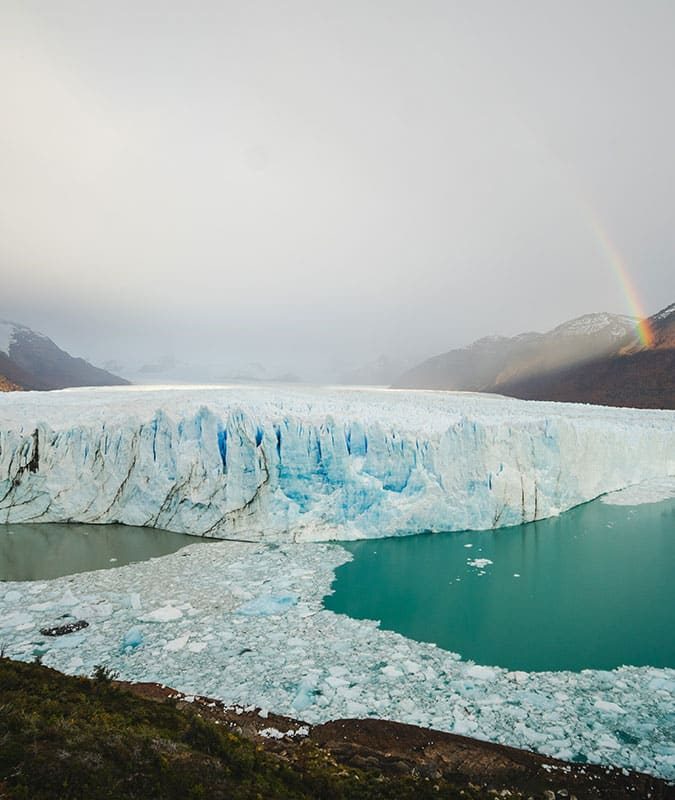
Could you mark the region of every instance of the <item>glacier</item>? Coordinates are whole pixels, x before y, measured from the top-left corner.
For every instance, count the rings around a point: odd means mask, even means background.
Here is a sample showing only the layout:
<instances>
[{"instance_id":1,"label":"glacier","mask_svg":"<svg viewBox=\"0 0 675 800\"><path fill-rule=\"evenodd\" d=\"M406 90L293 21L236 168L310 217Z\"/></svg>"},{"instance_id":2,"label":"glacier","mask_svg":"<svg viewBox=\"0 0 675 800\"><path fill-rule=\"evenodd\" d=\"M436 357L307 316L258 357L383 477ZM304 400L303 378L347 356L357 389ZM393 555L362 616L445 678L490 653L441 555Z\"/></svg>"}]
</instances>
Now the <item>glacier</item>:
<instances>
[{"instance_id":1,"label":"glacier","mask_svg":"<svg viewBox=\"0 0 675 800\"><path fill-rule=\"evenodd\" d=\"M352 557L343 547L325 540L383 536L431 530L488 529L542 518L630 486L670 485L675 474L675 413L540 403L458 393L232 386L94 389L0 395L0 522L122 522L214 537L241 539L192 546L152 561L45 581L0 583L0 642L7 657L42 662L70 674L90 674L99 663L119 672L122 679L155 681L234 704L254 705L314 722L343 717L376 716L492 740L560 757L641 770L675 780L675 669L624 666L610 671L525 673L464 661L460 655L380 629L377 621L350 619L322 607L338 566ZM40 632L66 622L89 624L64 636L46 637Z\"/></svg>"},{"instance_id":2,"label":"glacier","mask_svg":"<svg viewBox=\"0 0 675 800\"><path fill-rule=\"evenodd\" d=\"M118 522L204 536L276 542L366 538L423 532L497 528L548 517L608 493L651 480L675 476L675 413L522 401L469 393L293 387L123 387L39 393L10 393L0 397L0 522Z\"/></svg>"}]
</instances>

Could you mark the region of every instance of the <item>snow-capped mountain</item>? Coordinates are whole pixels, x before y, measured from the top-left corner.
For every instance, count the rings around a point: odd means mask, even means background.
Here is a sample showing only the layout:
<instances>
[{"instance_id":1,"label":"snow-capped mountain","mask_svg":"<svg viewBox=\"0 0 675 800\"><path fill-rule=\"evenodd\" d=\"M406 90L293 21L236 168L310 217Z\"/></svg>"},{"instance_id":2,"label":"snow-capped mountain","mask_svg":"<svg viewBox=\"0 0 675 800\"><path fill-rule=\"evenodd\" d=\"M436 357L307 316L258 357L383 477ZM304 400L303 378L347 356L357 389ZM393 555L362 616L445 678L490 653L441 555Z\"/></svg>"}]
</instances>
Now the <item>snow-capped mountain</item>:
<instances>
[{"instance_id":1,"label":"snow-capped mountain","mask_svg":"<svg viewBox=\"0 0 675 800\"><path fill-rule=\"evenodd\" d=\"M488 391L524 399L551 400L644 408L675 408L675 304L671 304L647 320L651 335L649 347L638 336L635 320L629 317L606 314L587 315L563 324L545 334L527 333L512 338L492 337L480 340L462 350L454 350L423 363L400 378L395 385L405 387Z\"/></svg>"},{"instance_id":2,"label":"snow-capped mountain","mask_svg":"<svg viewBox=\"0 0 675 800\"><path fill-rule=\"evenodd\" d=\"M527 332L513 337L491 336L480 339L468 346L429 359L401 376L393 385L399 388L424 388L475 391L499 391L500 385L528 376L541 374L610 354L637 341L636 320L626 316L599 313L586 315L562 324L547 333Z\"/></svg>"},{"instance_id":3,"label":"snow-capped mountain","mask_svg":"<svg viewBox=\"0 0 675 800\"><path fill-rule=\"evenodd\" d=\"M80 386L106 386L127 384L127 381L102 369L95 367L83 359L73 357L59 347L45 335L37 332L26 326L4 319L0 319L0 390L5 391L16 389L46 390Z\"/></svg>"}]
</instances>

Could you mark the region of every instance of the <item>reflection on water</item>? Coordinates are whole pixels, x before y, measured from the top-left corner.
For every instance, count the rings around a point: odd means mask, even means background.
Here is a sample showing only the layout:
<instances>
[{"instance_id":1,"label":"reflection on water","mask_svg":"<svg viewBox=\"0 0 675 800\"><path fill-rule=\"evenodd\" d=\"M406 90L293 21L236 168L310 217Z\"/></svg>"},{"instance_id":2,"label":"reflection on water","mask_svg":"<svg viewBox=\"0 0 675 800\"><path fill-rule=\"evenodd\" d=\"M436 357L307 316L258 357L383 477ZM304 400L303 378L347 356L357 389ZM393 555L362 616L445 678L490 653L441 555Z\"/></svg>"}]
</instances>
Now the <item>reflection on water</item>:
<instances>
[{"instance_id":1,"label":"reflection on water","mask_svg":"<svg viewBox=\"0 0 675 800\"><path fill-rule=\"evenodd\" d=\"M675 501L626 508L593 502L552 519L498 531L437 534L345 543L355 559L338 569L333 594L325 599L325 607L358 618L379 619L383 627L420 641L432 642L480 663L525 670L611 668L625 664L675 667L675 582L671 573L675 558Z\"/></svg>"},{"instance_id":2,"label":"reflection on water","mask_svg":"<svg viewBox=\"0 0 675 800\"><path fill-rule=\"evenodd\" d=\"M50 524L22 524L0 525L0 580L23 581L49 579L74 573L120 566L172 553L187 545L207 541L201 538L148 528L119 525Z\"/></svg>"}]
</instances>

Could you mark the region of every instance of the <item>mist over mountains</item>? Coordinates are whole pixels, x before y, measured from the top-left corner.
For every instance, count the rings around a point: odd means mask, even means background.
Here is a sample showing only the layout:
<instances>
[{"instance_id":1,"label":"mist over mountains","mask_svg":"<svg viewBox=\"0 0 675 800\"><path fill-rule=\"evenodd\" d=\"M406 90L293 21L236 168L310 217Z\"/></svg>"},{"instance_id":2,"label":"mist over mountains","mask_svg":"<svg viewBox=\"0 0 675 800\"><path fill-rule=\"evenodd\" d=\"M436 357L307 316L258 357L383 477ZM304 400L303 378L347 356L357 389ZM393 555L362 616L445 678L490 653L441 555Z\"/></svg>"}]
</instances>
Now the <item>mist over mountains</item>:
<instances>
[{"instance_id":1,"label":"mist over mountains","mask_svg":"<svg viewBox=\"0 0 675 800\"><path fill-rule=\"evenodd\" d=\"M604 313L588 314L564 323L545 333L527 332L512 337L486 336L466 346L429 358L412 367L406 358L385 355L364 365L347 369L326 364L325 382L347 385L390 385L395 388L445 390L497 393L529 400L546 400L640 407L675 408L675 303L648 319L652 337L649 348L640 341L634 317ZM165 357L135 365L107 361L104 370L59 348L51 339L21 324L0 320L0 391L57 389L80 386L174 383L299 383L304 377L285 366L240 360L226 353L219 363L201 363L199 351L191 361Z\"/></svg>"}]
</instances>

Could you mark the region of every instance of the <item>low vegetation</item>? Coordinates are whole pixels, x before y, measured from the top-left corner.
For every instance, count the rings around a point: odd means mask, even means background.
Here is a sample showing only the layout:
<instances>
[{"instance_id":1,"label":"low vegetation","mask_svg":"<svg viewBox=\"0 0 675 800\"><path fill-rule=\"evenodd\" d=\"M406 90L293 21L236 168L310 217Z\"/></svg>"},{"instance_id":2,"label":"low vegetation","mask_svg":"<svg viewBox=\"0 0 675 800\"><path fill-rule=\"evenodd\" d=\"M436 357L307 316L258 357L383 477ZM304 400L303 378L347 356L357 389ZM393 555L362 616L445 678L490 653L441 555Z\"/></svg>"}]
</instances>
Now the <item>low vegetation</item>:
<instances>
[{"instance_id":1,"label":"low vegetation","mask_svg":"<svg viewBox=\"0 0 675 800\"><path fill-rule=\"evenodd\" d=\"M412 775L390 776L344 767L310 742L294 749L293 755L285 757L266 752L261 746L201 717L193 710L180 710L173 704L140 698L115 685L106 669L98 668L95 679L69 677L37 664L25 664L0 658L0 797L18 800L150 798L227 800L263 798L393 798L475 798L492 796L475 789L458 787Z\"/></svg>"}]
</instances>

